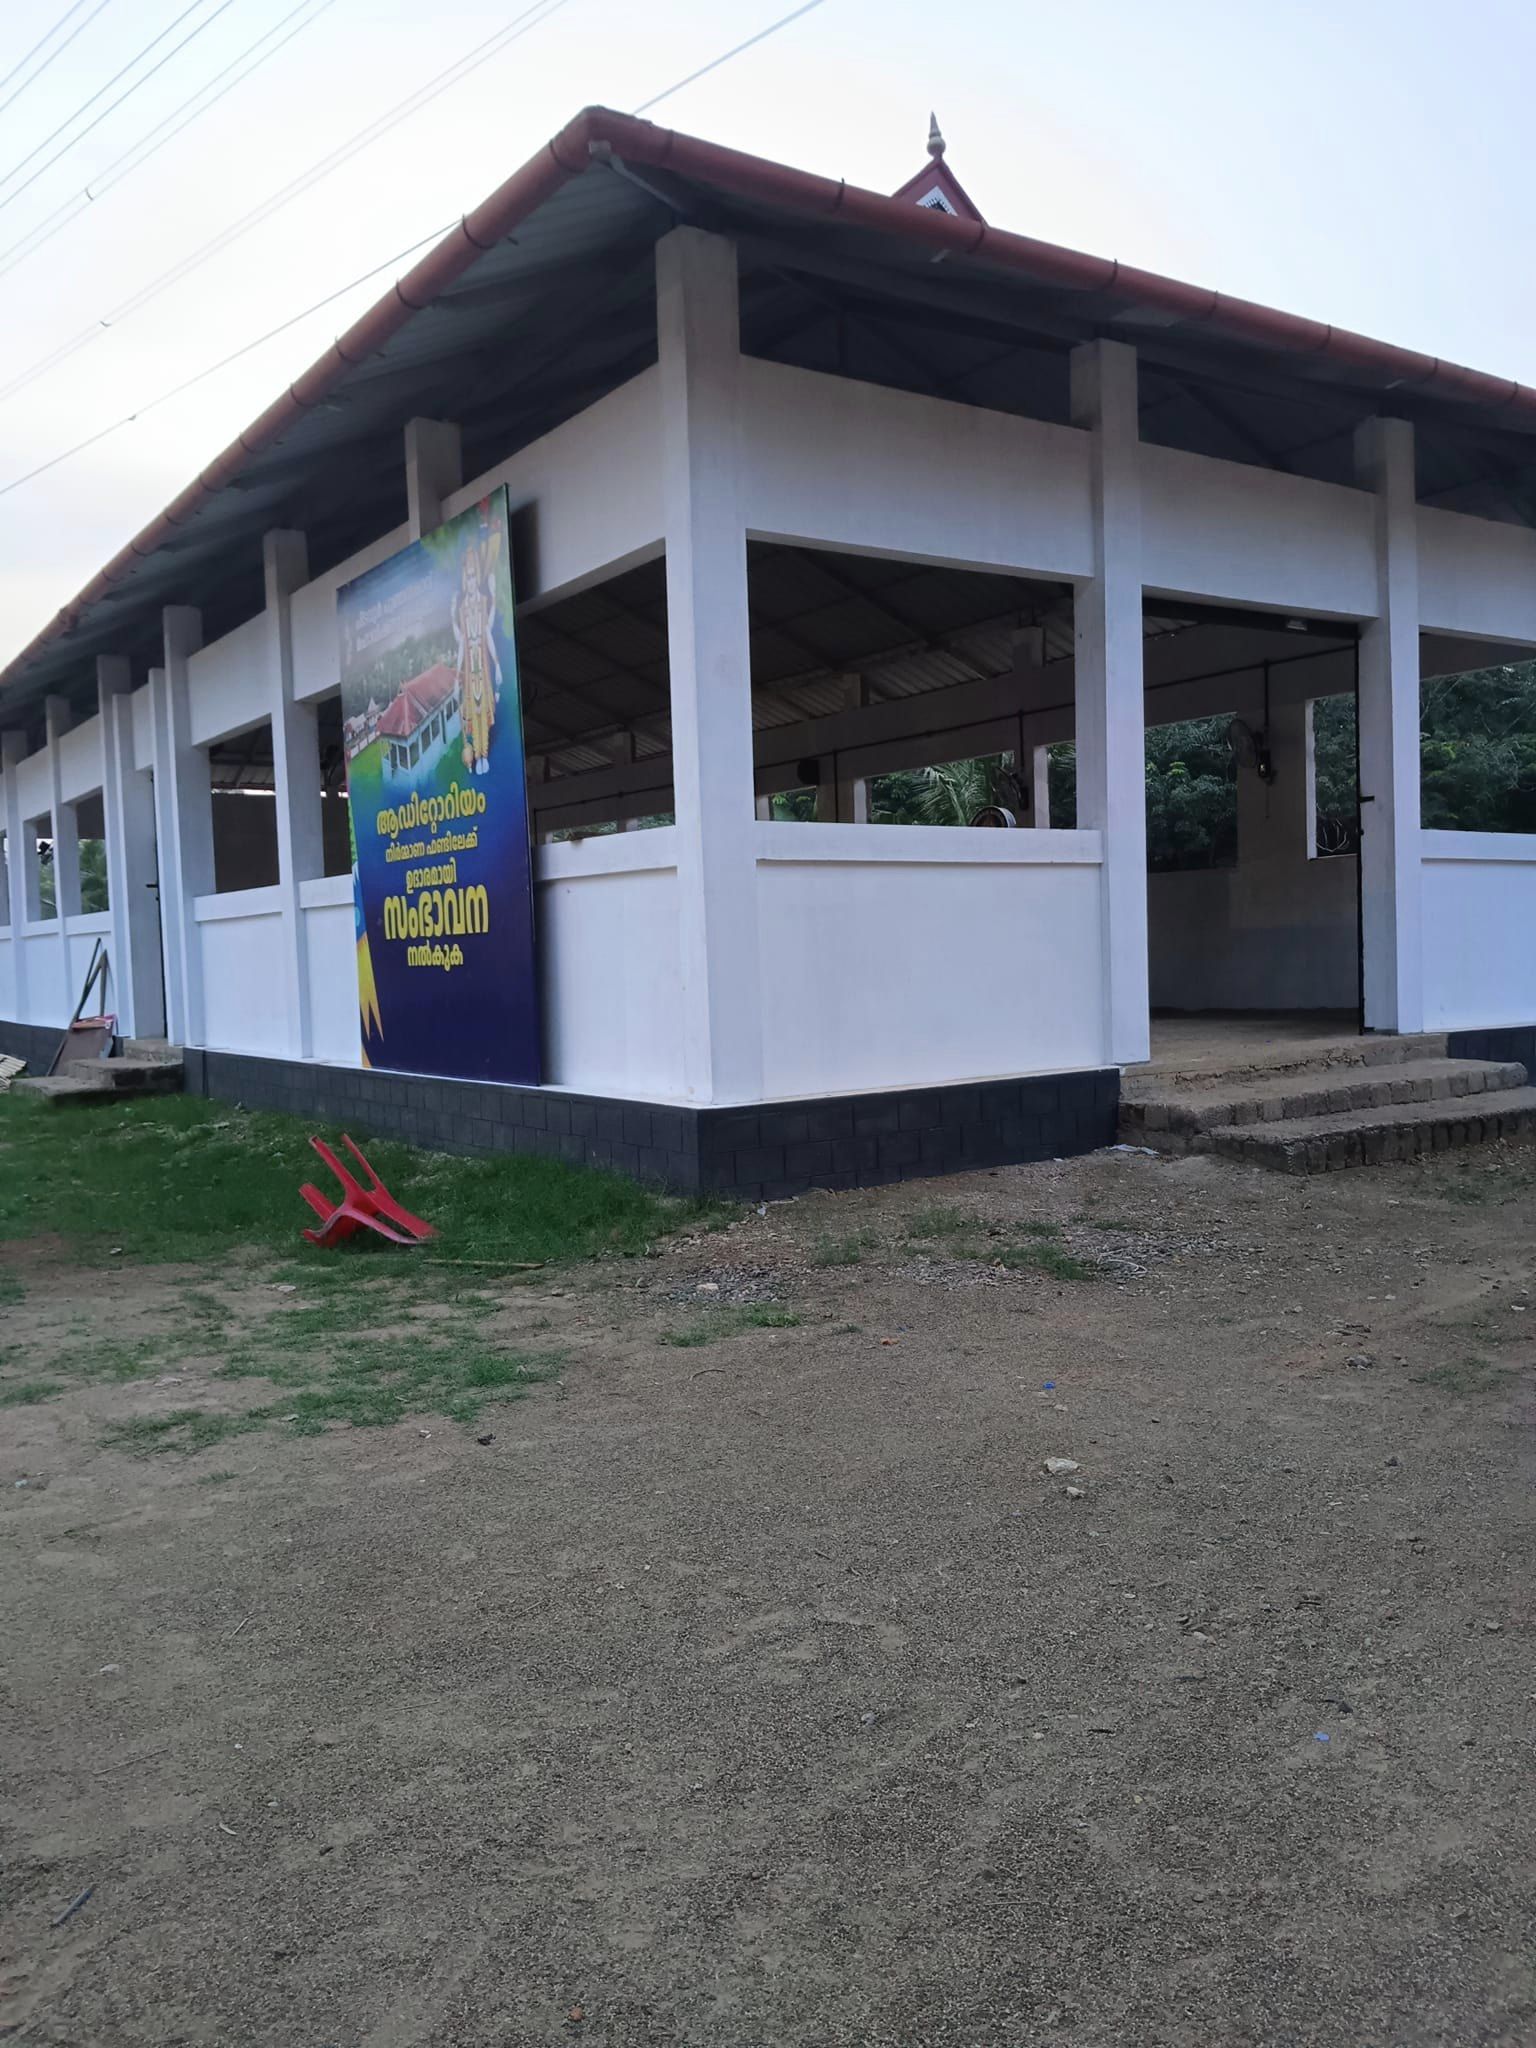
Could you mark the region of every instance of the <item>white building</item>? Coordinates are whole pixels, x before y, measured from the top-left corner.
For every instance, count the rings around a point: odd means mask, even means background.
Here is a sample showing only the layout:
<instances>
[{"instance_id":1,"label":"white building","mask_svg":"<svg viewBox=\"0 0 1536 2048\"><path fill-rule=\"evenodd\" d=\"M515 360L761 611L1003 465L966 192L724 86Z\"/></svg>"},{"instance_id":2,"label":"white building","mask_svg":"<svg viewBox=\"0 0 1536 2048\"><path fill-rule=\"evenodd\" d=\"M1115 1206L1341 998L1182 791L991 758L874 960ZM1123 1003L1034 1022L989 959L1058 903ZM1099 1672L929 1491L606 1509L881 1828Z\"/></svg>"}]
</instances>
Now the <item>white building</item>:
<instances>
[{"instance_id":1,"label":"white building","mask_svg":"<svg viewBox=\"0 0 1536 2048\"><path fill-rule=\"evenodd\" d=\"M0 676L7 925L0 929L0 1048L50 1051L101 937L121 1030L185 1044L193 1086L458 1146L561 1151L676 1180L776 1191L1080 1148L1112 1133L1119 1070L1147 1057L1149 1009L1355 1009L1370 1031L1526 1031L1536 1025L1536 838L1420 829L1420 679L1536 652L1536 390L986 226L939 159L896 197L871 194L596 109L580 115L358 322L77 597ZM335 618L336 587L503 482L510 490L536 870L547 1086L507 1090L361 1070ZM1214 712L1243 717L1271 748L1275 779L1241 778L1237 867L1147 877L1144 726ZM1026 831L867 823L871 776L1008 749L1036 793ZM1361 856L1318 857L1312 822L1310 706L1359 691ZM1076 825L1052 827L1039 800L1045 747L1076 738ZM83 909L78 843L105 838L110 907ZM818 822L774 821L765 799L815 778ZM45 918L38 842L52 844L58 914ZM552 831L674 818L675 822L550 843Z\"/></svg>"}]
</instances>

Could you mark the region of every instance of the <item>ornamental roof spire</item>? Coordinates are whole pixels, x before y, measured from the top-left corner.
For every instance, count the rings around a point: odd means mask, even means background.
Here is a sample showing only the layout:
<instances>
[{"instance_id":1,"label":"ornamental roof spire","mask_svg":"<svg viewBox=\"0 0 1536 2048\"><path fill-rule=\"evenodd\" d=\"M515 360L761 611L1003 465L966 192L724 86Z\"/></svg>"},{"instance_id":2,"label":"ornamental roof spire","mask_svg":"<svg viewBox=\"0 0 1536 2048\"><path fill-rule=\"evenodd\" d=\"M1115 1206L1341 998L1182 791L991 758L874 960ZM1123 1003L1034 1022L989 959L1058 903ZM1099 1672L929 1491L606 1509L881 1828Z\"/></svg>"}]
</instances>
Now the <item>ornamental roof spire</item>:
<instances>
[{"instance_id":1,"label":"ornamental roof spire","mask_svg":"<svg viewBox=\"0 0 1536 2048\"><path fill-rule=\"evenodd\" d=\"M909 199L916 204L984 225L984 218L946 162L946 140L939 126L936 113L931 112L926 148L929 161L892 196L901 199Z\"/></svg>"}]
</instances>

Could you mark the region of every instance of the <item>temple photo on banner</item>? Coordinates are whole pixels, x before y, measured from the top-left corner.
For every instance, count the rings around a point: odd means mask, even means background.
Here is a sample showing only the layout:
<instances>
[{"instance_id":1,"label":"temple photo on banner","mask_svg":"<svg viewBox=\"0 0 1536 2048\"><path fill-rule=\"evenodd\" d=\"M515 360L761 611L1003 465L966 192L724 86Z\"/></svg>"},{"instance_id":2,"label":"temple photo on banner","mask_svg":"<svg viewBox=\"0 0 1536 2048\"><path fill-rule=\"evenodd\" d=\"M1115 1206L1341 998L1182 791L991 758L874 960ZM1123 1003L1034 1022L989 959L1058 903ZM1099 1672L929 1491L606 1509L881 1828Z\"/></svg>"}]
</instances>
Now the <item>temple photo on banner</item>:
<instances>
[{"instance_id":1,"label":"temple photo on banner","mask_svg":"<svg viewBox=\"0 0 1536 2048\"><path fill-rule=\"evenodd\" d=\"M358 986L365 1065L403 1072L536 1085L541 1076L531 859L506 492L502 488L340 589L337 605L356 911Z\"/></svg>"}]
</instances>

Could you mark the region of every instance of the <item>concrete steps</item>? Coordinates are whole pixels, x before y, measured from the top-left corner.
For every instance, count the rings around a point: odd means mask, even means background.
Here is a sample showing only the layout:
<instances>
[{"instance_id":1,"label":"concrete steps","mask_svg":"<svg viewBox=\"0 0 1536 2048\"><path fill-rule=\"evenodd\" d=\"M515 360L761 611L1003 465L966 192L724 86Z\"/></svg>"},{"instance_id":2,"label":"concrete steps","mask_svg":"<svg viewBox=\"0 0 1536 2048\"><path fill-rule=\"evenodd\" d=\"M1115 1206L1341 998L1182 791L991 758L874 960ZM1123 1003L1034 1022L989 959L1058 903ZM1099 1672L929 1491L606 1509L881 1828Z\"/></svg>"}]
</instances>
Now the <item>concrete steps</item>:
<instances>
[{"instance_id":1,"label":"concrete steps","mask_svg":"<svg viewBox=\"0 0 1536 2048\"><path fill-rule=\"evenodd\" d=\"M1445 1056L1443 1037L1419 1037L1364 1039L1308 1060L1291 1054L1222 1070L1188 1065L1175 1073L1156 1068L1127 1076L1120 1123L1122 1139L1168 1152L1208 1152L1288 1172L1308 1173L1409 1158L1423 1153L1495 1139L1536 1137L1536 1092L1518 1062L1459 1060Z\"/></svg>"},{"instance_id":2,"label":"concrete steps","mask_svg":"<svg viewBox=\"0 0 1536 2048\"><path fill-rule=\"evenodd\" d=\"M121 1100L148 1095L180 1092L183 1084L183 1063L180 1049L156 1040L129 1040L122 1050L105 1060L65 1059L55 1075L17 1078L11 1092L38 1100L78 1105Z\"/></svg>"},{"instance_id":3,"label":"concrete steps","mask_svg":"<svg viewBox=\"0 0 1536 2048\"><path fill-rule=\"evenodd\" d=\"M1536 1140L1536 1087L1526 1086L1468 1098L1435 1100L1250 1125L1219 1128L1210 1133L1210 1148L1218 1154L1284 1172L1309 1174L1410 1159L1428 1153L1500 1140Z\"/></svg>"}]
</instances>

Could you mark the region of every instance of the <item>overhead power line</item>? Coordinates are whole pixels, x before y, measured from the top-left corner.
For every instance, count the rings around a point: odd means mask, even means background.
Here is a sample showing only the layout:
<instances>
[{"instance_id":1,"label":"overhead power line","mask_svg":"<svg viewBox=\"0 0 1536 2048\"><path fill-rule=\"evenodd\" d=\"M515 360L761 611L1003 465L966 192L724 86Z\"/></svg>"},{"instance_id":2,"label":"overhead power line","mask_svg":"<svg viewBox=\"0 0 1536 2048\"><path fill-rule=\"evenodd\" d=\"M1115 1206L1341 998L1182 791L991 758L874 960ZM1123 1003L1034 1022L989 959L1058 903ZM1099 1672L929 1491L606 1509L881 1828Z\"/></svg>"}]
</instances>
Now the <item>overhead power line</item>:
<instances>
[{"instance_id":1,"label":"overhead power line","mask_svg":"<svg viewBox=\"0 0 1536 2048\"><path fill-rule=\"evenodd\" d=\"M453 225L452 221L416 241L234 351L140 405L132 411L0 487L0 498L78 455L258 349L368 281L399 264L423 248L440 240Z\"/></svg>"},{"instance_id":2,"label":"overhead power line","mask_svg":"<svg viewBox=\"0 0 1536 2048\"><path fill-rule=\"evenodd\" d=\"M131 97L224 13L235 0L220 0L211 13L95 117L69 139L15 189L0 199L0 209L8 206ZM192 0L192 4L70 115L8 171L0 175L0 186L6 185L128 73L135 69L161 43L207 0Z\"/></svg>"},{"instance_id":3,"label":"overhead power line","mask_svg":"<svg viewBox=\"0 0 1536 2048\"><path fill-rule=\"evenodd\" d=\"M804 4L784 15L763 29L634 108L631 112L638 117L698 80L721 67L739 55L770 37L786 26L824 4L824 0L806 0Z\"/></svg>"},{"instance_id":4,"label":"overhead power line","mask_svg":"<svg viewBox=\"0 0 1536 2048\"><path fill-rule=\"evenodd\" d=\"M0 92L9 85L11 81L52 38L83 5L87 4L87 0L72 0L65 12L11 68L0 80Z\"/></svg>"},{"instance_id":5,"label":"overhead power line","mask_svg":"<svg viewBox=\"0 0 1536 2048\"><path fill-rule=\"evenodd\" d=\"M523 12L452 65L214 237L0 388L0 402L9 399L110 330L228 247L468 75L473 68L528 33L569 4L569 0L536 0Z\"/></svg>"},{"instance_id":6,"label":"overhead power line","mask_svg":"<svg viewBox=\"0 0 1536 2048\"><path fill-rule=\"evenodd\" d=\"M95 7L44 59L0 104L0 114L9 108L52 64L111 2L111 0L97 0ZM78 9L78 5L70 9L50 34L55 34ZM45 36L22 61L23 66L50 37ZM8 83L22 65L17 65L3 82Z\"/></svg>"},{"instance_id":7,"label":"overhead power line","mask_svg":"<svg viewBox=\"0 0 1536 2048\"><path fill-rule=\"evenodd\" d=\"M0 277L8 273L51 240L71 222L165 147L317 20L336 0L302 0L284 15L80 189L0 253Z\"/></svg>"},{"instance_id":8,"label":"overhead power line","mask_svg":"<svg viewBox=\"0 0 1536 2048\"><path fill-rule=\"evenodd\" d=\"M141 405L129 413L0 487L2 498L85 451L255 351L361 285L439 240L454 223L448 223L227 355ZM806 3L657 94L632 111L637 116L819 6L824 0L806 0ZM554 0L545 10L551 12L566 0ZM546 16L538 13L538 20L527 22L531 28ZM486 49L471 53L471 60ZM536 15L537 7L525 11Z\"/></svg>"}]
</instances>

